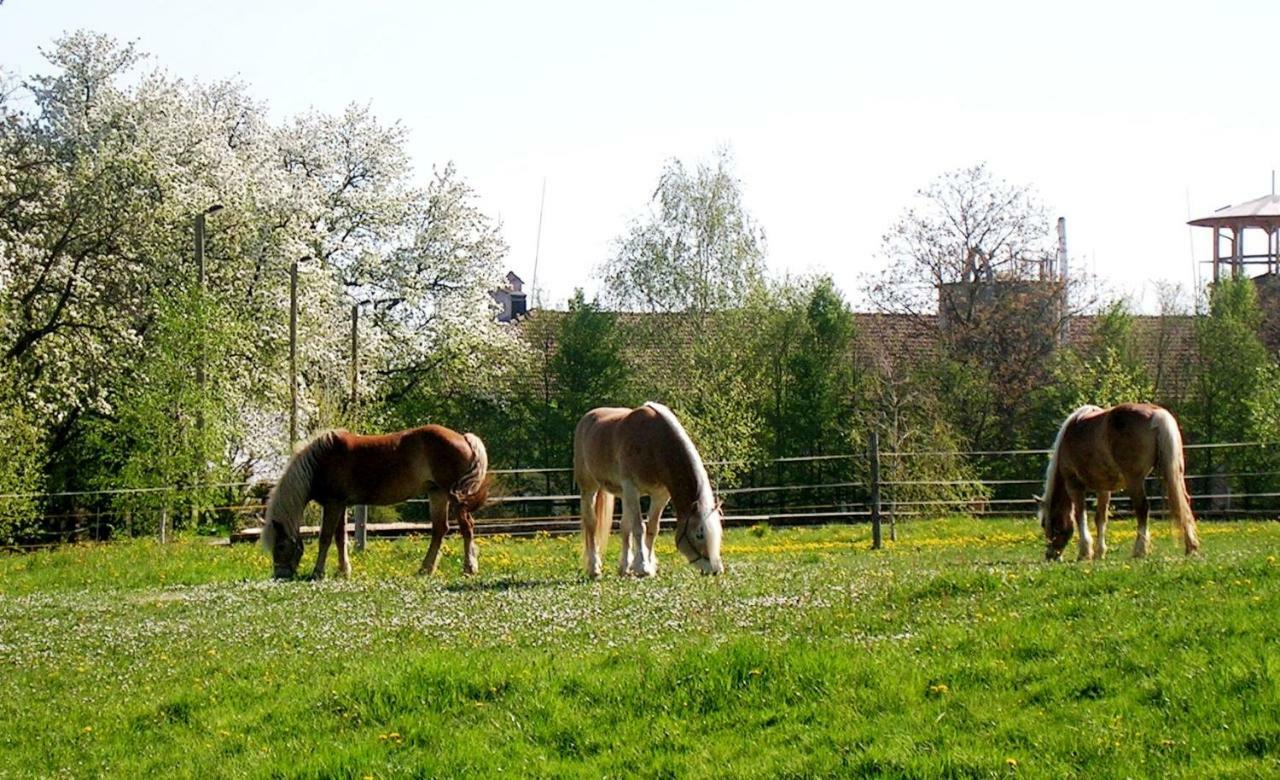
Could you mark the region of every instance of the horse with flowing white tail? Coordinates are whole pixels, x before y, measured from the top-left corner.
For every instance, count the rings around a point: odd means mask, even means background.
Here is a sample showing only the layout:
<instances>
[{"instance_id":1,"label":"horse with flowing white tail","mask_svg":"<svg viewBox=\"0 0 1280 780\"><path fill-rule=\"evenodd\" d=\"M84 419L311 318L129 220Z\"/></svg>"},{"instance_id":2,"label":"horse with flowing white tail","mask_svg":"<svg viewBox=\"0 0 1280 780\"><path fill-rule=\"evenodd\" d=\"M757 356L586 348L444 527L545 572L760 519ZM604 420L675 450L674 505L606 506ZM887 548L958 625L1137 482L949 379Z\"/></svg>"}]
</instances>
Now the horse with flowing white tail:
<instances>
[{"instance_id":1,"label":"horse with flowing white tail","mask_svg":"<svg viewBox=\"0 0 1280 780\"><path fill-rule=\"evenodd\" d=\"M263 547L272 553L275 578L295 577L303 550L300 528L304 507L313 499L324 508L319 547L312 578L323 578L326 555L331 542L336 541L340 576L349 576L351 570L346 547L346 507L357 505L393 505L426 493L429 500L433 539L418 573L434 574L443 537L448 531L450 514L456 518L464 543L463 573L473 574L478 571L473 514L486 502L489 484L487 452L481 439L472 433L461 434L436 424L384 435L357 435L344 430L325 431L314 436L295 453L270 495L261 540Z\"/></svg>"},{"instance_id":2,"label":"horse with flowing white tail","mask_svg":"<svg viewBox=\"0 0 1280 780\"><path fill-rule=\"evenodd\" d=\"M1196 552L1200 545L1185 482L1182 438L1175 418L1166 410L1156 405L1128 403L1104 409L1089 405L1078 408L1062 423L1055 440L1045 478L1043 497L1037 497L1040 519L1046 539L1046 560L1058 560L1072 535L1073 527L1078 533L1078 560L1101 559L1107 550L1105 538L1111 492L1123 489L1129 493L1138 522L1138 532L1132 556L1141 558L1149 552L1151 543L1148 527L1149 504L1144 487L1145 478L1156 468L1165 485L1167 510L1173 525L1181 531L1187 556ZM1097 540L1091 540L1085 514L1085 490L1097 492L1095 519Z\"/></svg>"},{"instance_id":3,"label":"horse with flowing white tail","mask_svg":"<svg viewBox=\"0 0 1280 780\"><path fill-rule=\"evenodd\" d=\"M688 435L671 410L659 403L649 402L638 408L596 408L584 415L576 426L574 437L574 477L580 491L586 574L594 578L601 575L601 561L612 523L615 496L622 495L622 550L618 570L620 575L652 576L658 571L654 547L663 510L669 501L676 511L675 545L688 561L704 574L718 575L724 571L720 553L722 531L720 508L716 501L702 460ZM641 523L640 496L646 494L651 498L647 522Z\"/></svg>"}]
</instances>

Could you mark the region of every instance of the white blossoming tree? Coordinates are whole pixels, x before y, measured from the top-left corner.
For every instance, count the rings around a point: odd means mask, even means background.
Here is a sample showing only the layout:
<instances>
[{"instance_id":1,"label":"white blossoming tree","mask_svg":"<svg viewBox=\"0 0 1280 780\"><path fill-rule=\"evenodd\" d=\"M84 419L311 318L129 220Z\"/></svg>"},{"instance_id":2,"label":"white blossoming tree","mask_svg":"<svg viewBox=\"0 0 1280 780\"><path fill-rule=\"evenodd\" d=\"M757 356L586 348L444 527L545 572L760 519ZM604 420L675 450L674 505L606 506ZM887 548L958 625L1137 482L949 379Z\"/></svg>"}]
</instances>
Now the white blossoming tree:
<instances>
[{"instance_id":1,"label":"white blossoming tree","mask_svg":"<svg viewBox=\"0 0 1280 780\"><path fill-rule=\"evenodd\" d=\"M396 417L386 407L440 375L482 384L489 360L476 357L517 349L508 333L494 325L488 291L499 283L506 245L452 165L437 171L425 188L415 185L402 126L381 124L367 107L352 107L337 116L309 114L277 126L240 82L191 83L157 69L141 73L145 58L134 46L80 31L63 37L46 53L51 71L0 91L0 372L23 415L43 435L31 458L50 457L44 468L49 487L192 485L268 472L287 448L289 265L299 260L299 352L304 430L358 420L350 407L350 307L362 303L360 393L367 420ZM192 227L202 213L206 228L204 284L197 284ZM219 495L185 493L208 507Z\"/></svg>"}]
</instances>

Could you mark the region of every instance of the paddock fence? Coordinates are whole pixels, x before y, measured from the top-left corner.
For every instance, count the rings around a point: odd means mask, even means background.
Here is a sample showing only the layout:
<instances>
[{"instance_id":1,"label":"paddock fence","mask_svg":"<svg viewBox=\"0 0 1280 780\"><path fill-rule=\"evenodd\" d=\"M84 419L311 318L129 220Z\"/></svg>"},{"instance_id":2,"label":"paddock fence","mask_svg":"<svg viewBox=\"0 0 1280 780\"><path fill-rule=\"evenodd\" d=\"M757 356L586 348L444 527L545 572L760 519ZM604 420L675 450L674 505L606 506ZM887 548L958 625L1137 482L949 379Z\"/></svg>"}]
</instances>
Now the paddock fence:
<instances>
[{"instance_id":1,"label":"paddock fence","mask_svg":"<svg viewBox=\"0 0 1280 780\"><path fill-rule=\"evenodd\" d=\"M982 517L1029 517L1036 513L1034 494L1042 492L1048 449L974 450L962 451L881 449L874 435L866 452L825 454L752 461L708 461L727 526L793 526L835 523L871 523L877 545L885 523L893 539L899 522L960 513ZM78 541L145 535L168 539L174 528L229 531L231 541L255 540L265 512L266 483L259 481L190 486L104 489L38 494L0 494L0 499L34 499L45 509L20 547L32 548ZM1235 442L1185 445L1188 490L1196 513L1201 518L1280 517L1280 442ZM523 535L572 533L579 529L578 498L570 467L493 468L494 483L489 504L476 516L477 533ZM358 545L363 535L399 535L429 532L427 500L418 498L396 507L374 507L352 513ZM1147 492L1157 515L1164 505L1163 487L1154 475L1147 480ZM1122 492L1112 498L1113 513L1123 518L1129 511L1129 497ZM121 509L124 500L146 497L147 509ZM670 506L663 516L664 528L675 523ZM620 501L615 503L615 528L621 511ZM317 511L303 523L318 523ZM716 476L731 469L732 479Z\"/></svg>"}]
</instances>

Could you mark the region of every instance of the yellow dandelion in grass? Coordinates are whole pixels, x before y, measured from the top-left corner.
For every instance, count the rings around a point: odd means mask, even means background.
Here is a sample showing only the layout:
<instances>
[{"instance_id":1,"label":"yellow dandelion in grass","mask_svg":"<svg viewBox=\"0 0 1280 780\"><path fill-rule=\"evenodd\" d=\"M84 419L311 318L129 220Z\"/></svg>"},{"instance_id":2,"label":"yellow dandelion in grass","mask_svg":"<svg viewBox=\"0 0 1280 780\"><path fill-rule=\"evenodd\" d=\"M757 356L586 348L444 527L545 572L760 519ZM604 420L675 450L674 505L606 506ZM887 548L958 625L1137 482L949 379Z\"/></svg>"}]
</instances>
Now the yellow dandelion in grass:
<instances>
[{"instance_id":1,"label":"yellow dandelion in grass","mask_svg":"<svg viewBox=\"0 0 1280 780\"><path fill-rule=\"evenodd\" d=\"M1265 560L1270 565L1275 565L1277 558L1275 555L1268 555Z\"/></svg>"},{"instance_id":2,"label":"yellow dandelion in grass","mask_svg":"<svg viewBox=\"0 0 1280 780\"><path fill-rule=\"evenodd\" d=\"M949 687L944 683L936 683L929 686L928 691L931 696L938 697L943 697L949 693Z\"/></svg>"},{"instance_id":3,"label":"yellow dandelion in grass","mask_svg":"<svg viewBox=\"0 0 1280 780\"><path fill-rule=\"evenodd\" d=\"M1018 767L1019 763L1017 759L1012 757L1008 757L1005 762L1008 767L1016 769Z\"/></svg>"},{"instance_id":4,"label":"yellow dandelion in grass","mask_svg":"<svg viewBox=\"0 0 1280 780\"><path fill-rule=\"evenodd\" d=\"M83 727L82 732L83 733L87 734L92 732L93 731L93 727L91 725L87 725Z\"/></svg>"}]
</instances>

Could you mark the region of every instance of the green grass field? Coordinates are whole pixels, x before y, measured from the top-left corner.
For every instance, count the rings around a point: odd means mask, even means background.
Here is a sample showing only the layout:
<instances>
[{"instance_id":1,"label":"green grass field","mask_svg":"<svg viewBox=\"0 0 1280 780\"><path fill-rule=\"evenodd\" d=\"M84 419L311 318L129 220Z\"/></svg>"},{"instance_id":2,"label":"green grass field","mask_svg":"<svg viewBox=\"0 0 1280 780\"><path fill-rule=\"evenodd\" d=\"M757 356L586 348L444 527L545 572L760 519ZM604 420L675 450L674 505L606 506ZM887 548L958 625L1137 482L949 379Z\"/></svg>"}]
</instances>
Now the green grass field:
<instances>
[{"instance_id":1,"label":"green grass field","mask_svg":"<svg viewBox=\"0 0 1280 780\"><path fill-rule=\"evenodd\" d=\"M968 777L1259 776L1280 774L1280 523L1203 524L1204 556L1185 561L1163 528L1151 560L1131 561L1132 522L1115 523L1111 559L1091 564L1044 564L1034 522L942 520L904 525L891 550L871 552L866 527L729 532L725 544L726 577L706 579L680 563L667 534L660 541L658 578L585 580L578 574L579 538L482 539L480 576L462 578L455 536L436 579L411 577L425 549L424 540L377 541L355 559L352 581L271 583L267 558L249 546L214 547L194 538L162 547L146 540L0 557L0 776L386 777L404 776L761 777L856 776Z\"/></svg>"}]
</instances>

